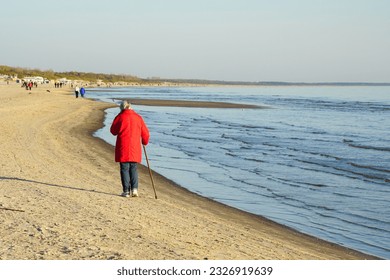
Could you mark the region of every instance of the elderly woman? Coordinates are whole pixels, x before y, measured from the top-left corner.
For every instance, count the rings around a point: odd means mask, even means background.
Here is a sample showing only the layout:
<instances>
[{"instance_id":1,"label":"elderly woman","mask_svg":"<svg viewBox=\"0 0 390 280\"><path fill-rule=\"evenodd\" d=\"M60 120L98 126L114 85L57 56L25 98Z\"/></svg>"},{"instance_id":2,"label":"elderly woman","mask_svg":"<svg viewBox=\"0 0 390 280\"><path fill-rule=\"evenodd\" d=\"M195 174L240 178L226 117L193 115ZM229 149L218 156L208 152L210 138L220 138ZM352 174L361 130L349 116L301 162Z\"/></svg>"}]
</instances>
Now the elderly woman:
<instances>
[{"instance_id":1,"label":"elderly woman","mask_svg":"<svg viewBox=\"0 0 390 280\"><path fill-rule=\"evenodd\" d=\"M137 163L141 163L142 153L141 145L147 145L149 141L149 131L142 117L133 110L130 103L124 100L120 105L121 112L116 116L111 126L110 131L113 135L117 136L115 150L115 161L120 163L120 172L123 191L122 196L127 197L131 195L134 197L138 197L138 180Z\"/></svg>"}]
</instances>

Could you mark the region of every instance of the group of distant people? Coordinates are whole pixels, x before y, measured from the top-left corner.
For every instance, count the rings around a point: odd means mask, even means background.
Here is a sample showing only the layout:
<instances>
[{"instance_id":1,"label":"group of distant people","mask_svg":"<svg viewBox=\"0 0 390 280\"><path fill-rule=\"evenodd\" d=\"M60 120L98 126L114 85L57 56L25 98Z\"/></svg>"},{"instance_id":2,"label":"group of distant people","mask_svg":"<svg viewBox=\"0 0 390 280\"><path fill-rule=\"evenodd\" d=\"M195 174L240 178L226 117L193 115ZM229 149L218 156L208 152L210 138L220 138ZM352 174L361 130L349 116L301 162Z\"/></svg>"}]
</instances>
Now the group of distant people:
<instances>
[{"instance_id":1,"label":"group of distant people","mask_svg":"<svg viewBox=\"0 0 390 280\"><path fill-rule=\"evenodd\" d=\"M37 82L34 82L34 83L31 81L23 81L22 86L23 88L24 86L26 90L31 90L33 86L37 87L38 86Z\"/></svg>"},{"instance_id":2,"label":"group of distant people","mask_svg":"<svg viewBox=\"0 0 390 280\"><path fill-rule=\"evenodd\" d=\"M55 82L54 86L55 84L55 88L62 88L62 86L66 85L62 82Z\"/></svg>"},{"instance_id":3,"label":"group of distant people","mask_svg":"<svg viewBox=\"0 0 390 280\"><path fill-rule=\"evenodd\" d=\"M23 81L22 86L26 88L26 90L30 90L31 92L32 87L38 87L38 83L37 82L27 81ZM84 87L79 88L77 85L75 88L75 94L76 98L78 98L80 94L84 99L85 93L86 91ZM55 88L63 88L61 87L65 84L63 83L57 82L53 85L55 85ZM48 91L50 92L49 89Z\"/></svg>"},{"instance_id":4,"label":"group of distant people","mask_svg":"<svg viewBox=\"0 0 390 280\"><path fill-rule=\"evenodd\" d=\"M80 87L76 86L75 91L75 97L78 98L80 93L81 97L84 97L85 93L85 89L84 87L78 88Z\"/></svg>"}]
</instances>

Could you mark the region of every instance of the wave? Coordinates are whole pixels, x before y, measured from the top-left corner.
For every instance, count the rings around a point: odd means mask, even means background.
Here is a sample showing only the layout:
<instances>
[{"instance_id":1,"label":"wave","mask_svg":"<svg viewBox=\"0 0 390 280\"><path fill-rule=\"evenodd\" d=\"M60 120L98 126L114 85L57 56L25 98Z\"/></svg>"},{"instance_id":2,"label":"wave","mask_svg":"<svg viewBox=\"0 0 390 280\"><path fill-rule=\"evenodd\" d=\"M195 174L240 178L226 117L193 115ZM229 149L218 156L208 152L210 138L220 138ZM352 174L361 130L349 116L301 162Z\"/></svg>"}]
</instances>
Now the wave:
<instances>
[{"instance_id":1,"label":"wave","mask_svg":"<svg viewBox=\"0 0 390 280\"><path fill-rule=\"evenodd\" d=\"M375 102L353 101L342 101L335 99L330 99L326 100L318 98L310 98L310 99L302 97L300 98L287 98L282 96L268 100L270 104L271 102L274 107L275 105L286 106L293 104L297 108L307 108L319 110L341 111L352 112L357 112L361 111L368 112L376 112L374 113L382 112L386 112L390 110L390 106L381 102Z\"/></svg>"},{"instance_id":2,"label":"wave","mask_svg":"<svg viewBox=\"0 0 390 280\"><path fill-rule=\"evenodd\" d=\"M374 150L381 151L390 152L390 147L381 147L369 145L361 144L356 144L354 141L345 139L342 141L347 144L351 147L363 149Z\"/></svg>"},{"instance_id":3,"label":"wave","mask_svg":"<svg viewBox=\"0 0 390 280\"><path fill-rule=\"evenodd\" d=\"M389 173L390 173L390 170L377 167L372 166L362 165L354 163L348 163L351 165L355 167L368 169L373 170Z\"/></svg>"}]
</instances>

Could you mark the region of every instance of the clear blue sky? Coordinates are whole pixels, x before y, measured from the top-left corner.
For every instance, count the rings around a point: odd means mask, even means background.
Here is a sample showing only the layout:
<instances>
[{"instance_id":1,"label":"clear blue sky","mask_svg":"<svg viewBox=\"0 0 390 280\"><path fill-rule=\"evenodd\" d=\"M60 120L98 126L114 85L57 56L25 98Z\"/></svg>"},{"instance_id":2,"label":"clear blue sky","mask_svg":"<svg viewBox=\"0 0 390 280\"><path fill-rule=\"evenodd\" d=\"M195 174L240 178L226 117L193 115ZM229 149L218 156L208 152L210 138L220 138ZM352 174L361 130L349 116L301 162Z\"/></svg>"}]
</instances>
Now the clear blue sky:
<instances>
[{"instance_id":1,"label":"clear blue sky","mask_svg":"<svg viewBox=\"0 0 390 280\"><path fill-rule=\"evenodd\" d=\"M14 66L37 68L44 70L98 72L135 75L144 78L155 76L163 78L185 78L254 81L337 82L390 82L390 1L384 0L148 0L0 0L0 64Z\"/></svg>"}]
</instances>

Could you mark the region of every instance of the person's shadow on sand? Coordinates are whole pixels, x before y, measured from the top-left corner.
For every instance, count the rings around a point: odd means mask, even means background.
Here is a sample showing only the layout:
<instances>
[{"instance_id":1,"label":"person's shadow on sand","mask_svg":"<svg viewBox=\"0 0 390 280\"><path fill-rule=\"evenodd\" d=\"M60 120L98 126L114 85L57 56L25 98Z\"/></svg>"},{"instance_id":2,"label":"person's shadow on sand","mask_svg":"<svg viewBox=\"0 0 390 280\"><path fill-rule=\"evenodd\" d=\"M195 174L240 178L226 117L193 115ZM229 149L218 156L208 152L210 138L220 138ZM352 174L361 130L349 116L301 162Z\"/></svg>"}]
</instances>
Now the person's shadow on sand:
<instances>
[{"instance_id":1,"label":"person's shadow on sand","mask_svg":"<svg viewBox=\"0 0 390 280\"><path fill-rule=\"evenodd\" d=\"M81 191L95 193L108 195L113 196L119 196L116 194L108 193L91 189L86 189L68 186L65 186L54 184L42 182L26 179L19 178L13 177L1 177L0 175L0 180L11 180L25 182L33 183L51 187L61 188L73 190L77 191Z\"/></svg>"}]
</instances>

